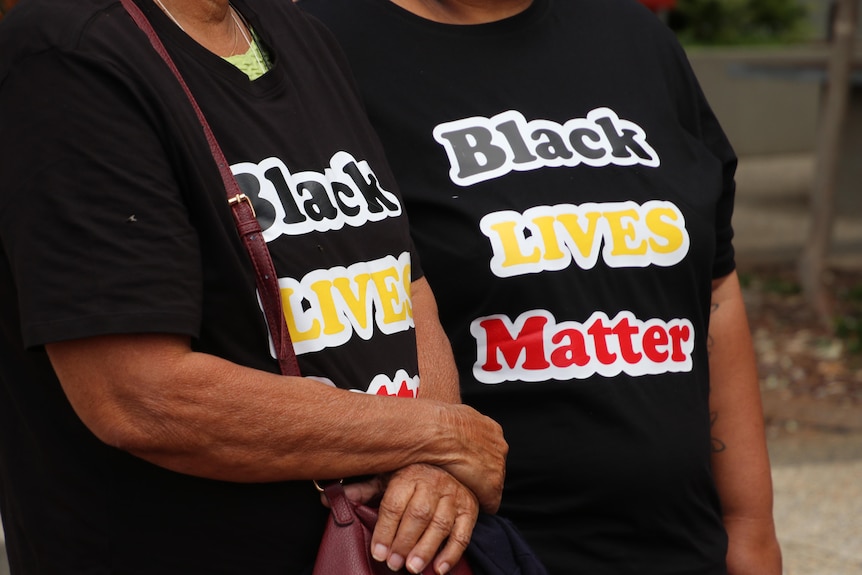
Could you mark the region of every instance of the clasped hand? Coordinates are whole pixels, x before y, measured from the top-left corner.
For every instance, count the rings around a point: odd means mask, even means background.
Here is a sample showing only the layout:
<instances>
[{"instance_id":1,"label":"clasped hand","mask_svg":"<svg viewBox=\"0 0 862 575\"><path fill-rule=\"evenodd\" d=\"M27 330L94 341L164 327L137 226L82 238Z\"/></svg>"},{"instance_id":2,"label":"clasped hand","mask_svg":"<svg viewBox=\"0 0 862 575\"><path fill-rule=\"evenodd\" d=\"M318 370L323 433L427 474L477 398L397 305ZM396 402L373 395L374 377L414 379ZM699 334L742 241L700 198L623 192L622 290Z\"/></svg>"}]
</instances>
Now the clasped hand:
<instances>
[{"instance_id":1,"label":"clasped hand","mask_svg":"<svg viewBox=\"0 0 862 575\"><path fill-rule=\"evenodd\" d=\"M414 464L388 475L376 477L366 482L345 485L345 493L352 502L365 503L380 498L378 521L373 534L371 544L372 556L394 571L405 567L412 573L419 573L432 561L436 573L447 573L465 551L478 516L479 504L474 493L441 468L426 464Z\"/></svg>"}]
</instances>

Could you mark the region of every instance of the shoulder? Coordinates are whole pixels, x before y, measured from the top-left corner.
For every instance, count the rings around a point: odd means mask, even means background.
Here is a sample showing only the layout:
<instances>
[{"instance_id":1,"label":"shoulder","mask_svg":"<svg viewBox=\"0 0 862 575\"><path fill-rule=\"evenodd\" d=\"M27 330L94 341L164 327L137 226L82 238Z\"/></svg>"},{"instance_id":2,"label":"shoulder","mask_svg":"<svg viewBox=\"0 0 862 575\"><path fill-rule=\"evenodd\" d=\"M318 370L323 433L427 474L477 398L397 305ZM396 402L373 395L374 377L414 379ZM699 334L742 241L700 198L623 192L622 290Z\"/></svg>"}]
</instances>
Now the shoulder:
<instances>
[{"instance_id":1,"label":"shoulder","mask_svg":"<svg viewBox=\"0 0 862 575\"><path fill-rule=\"evenodd\" d=\"M60 0L29 0L20 3L0 24L0 78L2 78L15 63L50 50L74 50L94 24L97 25L102 15L114 14L123 9L117 0L90 0L71 2Z\"/></svg>"},{"instance_id":2,"label":"shoulder","mask_svg":"<svg viewBox=\"0 0 862 575\"><path fill-rule=\"evenodd\" d=\"M574 2L567 0L550 0L556 13L567 17L589 22L607 34L609 40L619 38L627 39L630 43L647 41L665 45L674 45L678 42L674 34L666 24L637 0L581 0Z\"/></svg>"},{"instance_id":3,"label":"shoulder","mask_svg":"<svg viewBox=\"0 0 862 575\"><path fill-rule=\"evenodd\" d=\"M275 26L286 26L291 30L303 37L310 35L328 35L326 27L315 17L311 11L304 9L309 2L301 0L236 0L235 4L240 7L245 6L253 12L259 14L262 25L266 28L271 28Z\"/></svg>"},{"instance_id":4,"label":"shoulder","mask_svg":"<svg viewBox=\"0 0 862 575\"><path fill-rule=\"evenodd\" d=\"M17 71L28 76L52 74L58 87L65 80L74 81L77 76L94 76L141 75L141 63L150 55L149 45L118 0L85 0L78 2L59 0L29 0L20 3L0 25L0 89L11 74Z\"/></svg>"},{"instance_id":5,"label":"shoulder","mask_svg":"<svg viewBox=\"0 0 862 575\"><path fill-rule=\"evenodd\" d=\"M380 36L393 35L407 22L423 21L420 17L414 15L389 0L297 0L296 5L312 19L317 20L333 31L340 41L346 38L364 39L368 41L378 41Z\"/></svg>"},{"instance_id":6,"label":"shoulder","mask_svg":"<svg viewBox=\"0 0 862 575\"><path fill-rule=\"evenodd\" d=\"M247 7L256 18L254 22L264 33L270 35L274 41L283 44L293 50L306 48L318 57L322 57L321 48L331 53L337 45L329 29L317 18L309 12L300 8L303 3L292 0L237 0L236 5L240 7Z\"/></svg>"},{"instance_id":7,"label":"shoulder","mask_svg":"<svg viewBox=\"0 0 862 575\"><path fill-rule=\"evenodd\" d=\"M373 7L373 4L367 4L361 0L296 0L296 5L305 12L316 16L326 20L344 21L349 18L364 13L369 7Z\"/></svg>"}]
</instances>

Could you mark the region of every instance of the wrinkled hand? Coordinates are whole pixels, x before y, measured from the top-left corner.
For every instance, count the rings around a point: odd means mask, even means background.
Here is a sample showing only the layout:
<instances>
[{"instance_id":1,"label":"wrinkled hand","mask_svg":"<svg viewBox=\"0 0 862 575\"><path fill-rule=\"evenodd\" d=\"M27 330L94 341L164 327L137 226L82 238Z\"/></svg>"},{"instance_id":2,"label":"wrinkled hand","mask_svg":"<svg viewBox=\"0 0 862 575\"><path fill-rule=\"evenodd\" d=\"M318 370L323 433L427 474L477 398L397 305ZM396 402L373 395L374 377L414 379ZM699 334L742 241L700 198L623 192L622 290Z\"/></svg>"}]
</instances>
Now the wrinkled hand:
<instances>
[{"instance_id":1,"label":"wrinkled hand","mask_svg":"<svg viewBox=\"0 0 862 575\"><path fill-rule=\"evenodd\" d=\"M439 467L423 464L414 464L394 473L387 479L380 477L364 483L345 485L345 491L349 499L364 503L378 496L381 490L385 489L379 508L379 518L372 537L371 550L375 559L386 562L390 569L397 570L405 566L411 573L420 573L432 560L436 573L447 573L461 557L469 542L478 514L478 502L474 494L451 475Z\"/></svg>"},{"instance_id":2,"label":"wrinkled hand","mask_svg":"<svg viewBox=\"0 0 862 575\"><path fill-rule=\"evenodd\" d=\"M482 510L488 513L496 513L500 506L505 477L506 461L508 445L504 438L502 429L497 422L466 405L449 405L450 425L457 430L456 443L451 450L451 456L447 463L440 465L475 494Z\"/></svg>"}]
</instances>

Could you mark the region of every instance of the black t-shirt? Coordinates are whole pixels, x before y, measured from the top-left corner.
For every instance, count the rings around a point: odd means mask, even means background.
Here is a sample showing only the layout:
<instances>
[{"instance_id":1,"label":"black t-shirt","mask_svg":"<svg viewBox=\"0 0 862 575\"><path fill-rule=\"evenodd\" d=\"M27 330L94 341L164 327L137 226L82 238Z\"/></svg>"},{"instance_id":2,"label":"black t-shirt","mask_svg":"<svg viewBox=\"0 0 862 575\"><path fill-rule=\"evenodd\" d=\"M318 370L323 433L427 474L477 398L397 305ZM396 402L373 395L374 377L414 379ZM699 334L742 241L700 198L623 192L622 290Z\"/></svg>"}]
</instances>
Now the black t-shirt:
<instances>
[{"instance_id":1,"label":"black t-shirt","mask_svg":"<svg viewBox=\"0 0 862 575\"><path fill-rule=\"evenodd\" d=\"M726 539L710 466L707 337L711 281L734 270L731 218L735 157L672 34L651 14L632 0L537 0L518 16L484 25L445 25L424 20L385 0L302 0L299 5L328 24L344 47L405 199L414 240L439 304L442 322L455 348L464 400L501 422L511 449L501 513L514 520L554 574L724 574Z\"/></svg>"},{"instance_id":2,"label":"black t-shirt","mask_svg":"<svg viewBox=\"0 0 862 575\"><path fill-rule=\"evenodd\" d=\"M0 498L10 560L17 573L56 573L300 573L313 561L327 512L310 482L239 484L202 479L170 472L100 443L83 425L67 402L42 346L50 342L119 333L169 333L191 335L194 349L252 367L277 373L250 263L237 235L223 186L199 124L179 84L117 1L32 0L22 4L0 25L0 133L3 139L0 198ZM422 273L411 264L412 244L398 191L342 58L328 32L287 1L251 0L233 3L264 41L274 65L269 72L253 82L236 68L192 41L151 2L140 1L206 115L244 192L251 198L275 263L302 373L343 388L388 395L414 396L419 384L409 284Z\"/></svg>"}]
</instances>

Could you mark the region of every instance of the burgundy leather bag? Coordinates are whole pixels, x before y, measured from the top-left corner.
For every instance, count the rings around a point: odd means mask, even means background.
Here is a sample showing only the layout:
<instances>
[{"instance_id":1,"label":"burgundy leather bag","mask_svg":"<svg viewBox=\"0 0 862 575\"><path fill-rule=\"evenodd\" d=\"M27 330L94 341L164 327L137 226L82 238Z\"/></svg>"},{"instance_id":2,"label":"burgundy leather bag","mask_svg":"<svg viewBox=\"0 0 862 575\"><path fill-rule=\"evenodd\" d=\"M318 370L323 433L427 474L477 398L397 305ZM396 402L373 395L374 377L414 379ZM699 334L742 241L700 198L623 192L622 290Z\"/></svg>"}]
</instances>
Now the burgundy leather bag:
<instances>
[{"instance_id":1,"label":"burgundy leather bag","mask_svg":"<svg viewBox=\"0 0 862 575\"><path fill-rule=\"evenodd\" d=\"M376 561L370 554L372 533L378 517L377 510L367 505L355 505L347 499L342 484L334 481L323 488L323 492L330 504L331 510L320 546L312 575L378 575L409 574L405 568L397 572L392 571L382 562ZM453 575L473 575L469 565L463 557L449 573ZM422 575L436 575L430 565L422 571Z\"/></svg>"}]
</instances>

